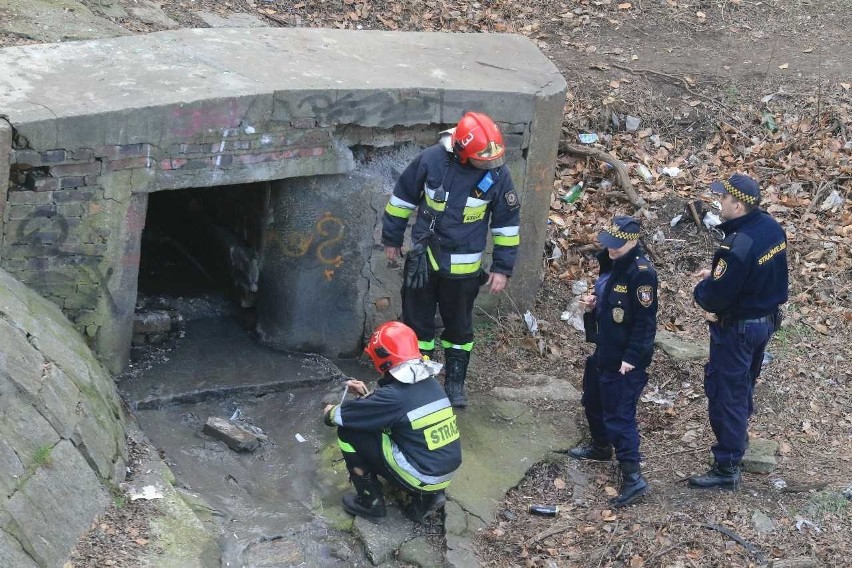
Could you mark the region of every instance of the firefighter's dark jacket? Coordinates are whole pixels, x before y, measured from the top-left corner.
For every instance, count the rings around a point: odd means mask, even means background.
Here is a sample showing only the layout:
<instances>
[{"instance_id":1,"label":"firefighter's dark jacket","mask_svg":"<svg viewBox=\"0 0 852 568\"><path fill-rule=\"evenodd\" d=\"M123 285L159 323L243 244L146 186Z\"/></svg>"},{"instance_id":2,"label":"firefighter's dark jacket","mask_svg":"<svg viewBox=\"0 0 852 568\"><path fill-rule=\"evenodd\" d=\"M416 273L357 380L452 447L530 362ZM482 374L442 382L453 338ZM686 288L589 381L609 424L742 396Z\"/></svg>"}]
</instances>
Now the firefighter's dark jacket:
<instances>
[{"instance_id":1,"label":"firefighter's dark jacket","mask_svg":"<svg viewBox=\"0 0 852 568\"><path fill-rule=\"evenodd\" d=\"M610 259L605 249L597 254L601 276L609 272L609 277L601 297L596 298L596 309L583 315L587 340L595 343L599 368L603 370L618 370L623 360L638 369L647 367L651 362L656 331L656 316L658 304L657 290L658 284L656 270L646 256L640 244L616 261Z\"/></svg>"},{"instance_id":2,"label":"firefighter's dark jacket","mask_svg":"<svg viewBox=\"0 0 852 568\"><path fill-rule=\"evenodd\" d=\"M757 318L774 314L779 306L788 300L787 240L783 228L766 212L756 208L747 214L723 223L718 228L726 235L714 255L710 276L698 283L694 290L694 298L703 309L729 321Z\"/></svg>"},{"instance_id":3,"label":"firefighter's dark jacket","mask_svg":"<svg viewBox=\"0 0 852 568\"><path fill-rule=\"evenodd\" d=\"M421 479L428 477L445 477L454 472L461 464L461 447L455 415L443 388L434 377L411 384L400 383L387 373L378 383L378 388L368 395L360 398L344 401L342 405L332 407L325 415L325 423L364 432L385 432L388 436L385 458L391 469L405 468L406 461L417 470L401 473L402 479L408 479L405 473ZM387 450L393 446L404 455L404 461L389 455Z\"/></svg>"},{"instance_id":4,"label":"firefighter's dark jacket","mask_svg":"<svg viewBox=\"0 0 852 568\"><path fill-rule=\"evenodd\" d=\"M487 172L461 163L456 156L439 143L426 149L413 160L403 172L397 182L383 218L382 243L387 246L401 247L409 216L417 209L417 217L412 230L412 244L428 232L431 219L437 215L436 238L429 242L428 249L431 268L444 276L463 277L478 273L481 266L481 256L486 247L487 234L490 227L494 244L491 271L511 276L519 243L520 203L506 165ZM435 201L435 190L442 186L446 193L446 202Z\"/></svg>"}]
</instances>

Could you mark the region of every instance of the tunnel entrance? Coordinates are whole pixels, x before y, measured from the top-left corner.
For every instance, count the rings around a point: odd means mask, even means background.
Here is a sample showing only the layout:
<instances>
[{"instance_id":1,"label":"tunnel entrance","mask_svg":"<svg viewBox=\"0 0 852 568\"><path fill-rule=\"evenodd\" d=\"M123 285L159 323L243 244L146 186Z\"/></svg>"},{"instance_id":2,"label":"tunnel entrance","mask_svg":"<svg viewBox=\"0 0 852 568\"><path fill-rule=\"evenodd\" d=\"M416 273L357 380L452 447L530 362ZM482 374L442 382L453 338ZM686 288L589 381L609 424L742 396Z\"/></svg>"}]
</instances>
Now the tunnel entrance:
<instances>
[{"instance_id":1,"label":"tunnel entrance","mask_svg":"<svg viewBox=\"0 0 852 568\"><path fill-rule=\"evenodd\" d=\"M137 347L162 343L181 332L187 320L232 316L246 329L253 330L255 319L255 300L258 287L259 270L258 266L263 222L269 199L269 183L262 182L209 188L160 191L149 195L145 224L142 234L133 343Z\"/></svg>"}]
</instances>

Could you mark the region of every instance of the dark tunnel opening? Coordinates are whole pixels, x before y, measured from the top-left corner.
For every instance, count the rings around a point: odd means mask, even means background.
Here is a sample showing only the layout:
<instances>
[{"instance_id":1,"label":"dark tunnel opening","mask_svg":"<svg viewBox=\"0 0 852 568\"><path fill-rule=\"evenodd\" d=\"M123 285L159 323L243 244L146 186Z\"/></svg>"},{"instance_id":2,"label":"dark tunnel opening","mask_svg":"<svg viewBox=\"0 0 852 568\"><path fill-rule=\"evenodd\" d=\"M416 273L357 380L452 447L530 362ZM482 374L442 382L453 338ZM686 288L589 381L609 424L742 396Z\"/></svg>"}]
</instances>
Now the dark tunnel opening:
<instances>
[{"instance_id":1,"label":"dark tunnel opening","mask_svg":"<svg viewBox=\"0 0 852 568\"><path fill-rule=\"evenodd\" d=\"M264 183L155 192L149 195L145 225L142 236L133 342L136 346L164 341L169 334L178 331L175 322L208 317L234 316L246 329L254 329L254 307L259 275L258 266L262 235L262 228L269 197L268 184ZM157 319L172 321L167 332L165 323L156 326Z\"/></svg>"}]
</instances>

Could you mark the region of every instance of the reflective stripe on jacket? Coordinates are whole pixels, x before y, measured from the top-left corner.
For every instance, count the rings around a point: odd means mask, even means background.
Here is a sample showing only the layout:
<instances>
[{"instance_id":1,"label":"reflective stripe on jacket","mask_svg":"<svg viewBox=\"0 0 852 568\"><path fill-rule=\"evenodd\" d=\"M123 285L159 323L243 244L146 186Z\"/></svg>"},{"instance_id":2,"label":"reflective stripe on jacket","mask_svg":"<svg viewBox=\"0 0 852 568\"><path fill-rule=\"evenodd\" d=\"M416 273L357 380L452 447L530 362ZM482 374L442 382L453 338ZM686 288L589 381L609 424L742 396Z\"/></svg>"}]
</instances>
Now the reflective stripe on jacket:
<instances>
[{"instance_id":1,"label":"reflective stripe on jacket","mask_svg":"<svg viewBox=\"0 0 852 568\"><path fill-rule=\"evenodd\" d=\"M383 216L382 242L387 246L401 247L409 217L416 209L417 217L412 232L412 243L428 233L431 219L439 217L435 227L436 237L429 243L428 254L432 269L444 275L465 276L477 273L480 269L489 230L494 244L491 271L511 276L519 243L520 204L508 170L505 166L487 172L460 163L457 158L439 143L425 150L409 164L398 180Z\"/></svg>"},{"instance_id":2,"label":"reflective stripe on jacket","mask_svg":"<svg viewBox=\"0 0 852 568\"><path fill-rule=\"evenodd\" d=\"M455 414L441 385L433 377L413 384L405 384L390 378L383 378L374 392L362 398L345 401L342 405L333 407L329 412L330 422L350 429L368 432L383 432L382 440L383 454L388 465L401 479L414 488L424 491L433 491L447 487L453 474L461 464L461 448Z\"/></svg>"}]
</instances>

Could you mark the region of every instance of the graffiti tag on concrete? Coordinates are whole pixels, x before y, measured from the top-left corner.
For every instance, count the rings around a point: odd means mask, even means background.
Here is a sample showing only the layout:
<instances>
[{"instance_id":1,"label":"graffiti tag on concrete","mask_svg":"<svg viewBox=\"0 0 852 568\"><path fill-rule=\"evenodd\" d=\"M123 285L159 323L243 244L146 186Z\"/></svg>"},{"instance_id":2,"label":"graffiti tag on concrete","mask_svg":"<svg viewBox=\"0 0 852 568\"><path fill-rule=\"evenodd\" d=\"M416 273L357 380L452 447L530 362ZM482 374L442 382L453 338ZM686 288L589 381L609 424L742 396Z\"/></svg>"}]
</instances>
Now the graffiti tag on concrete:
<instances>
[{"instance_id":1,"label":"graffiti tag on concrete","mask_svg":"<svg viewBox=\"0 0 852 568\"><path fill-rule=\"evenodd\" d=\"M329 212L325 212L316 222L311 232L307 233L290 232L283 235L273 231L268 231L265 238L270 245L277 247L282 255L289 258L300 258L306 256L313 247L314 255L317 261L324 266L323 273L325 280L329 281L333 278L336 269L342 265L344 260L340 250L340 244L343 240L346 228L342 221Z\"/></svg>"},{"instance_id":2,"label":"graffiti tag on concrete","mask_svg":"<svg viewBox=\"0 0 852 568\"><path fill-rule=\"evenodd\" d=\"M350 92L338 98L325 94L316 94L305 97L297 105L301 111L310 110L319 122L325 124L366 124L375 122L377 126L386 127L402 124L432 122L435 115L435 109L440 106L439 96L425 96L397 97L387 92L379 92L366 95Z\"/></svg>"}]
</instances>

